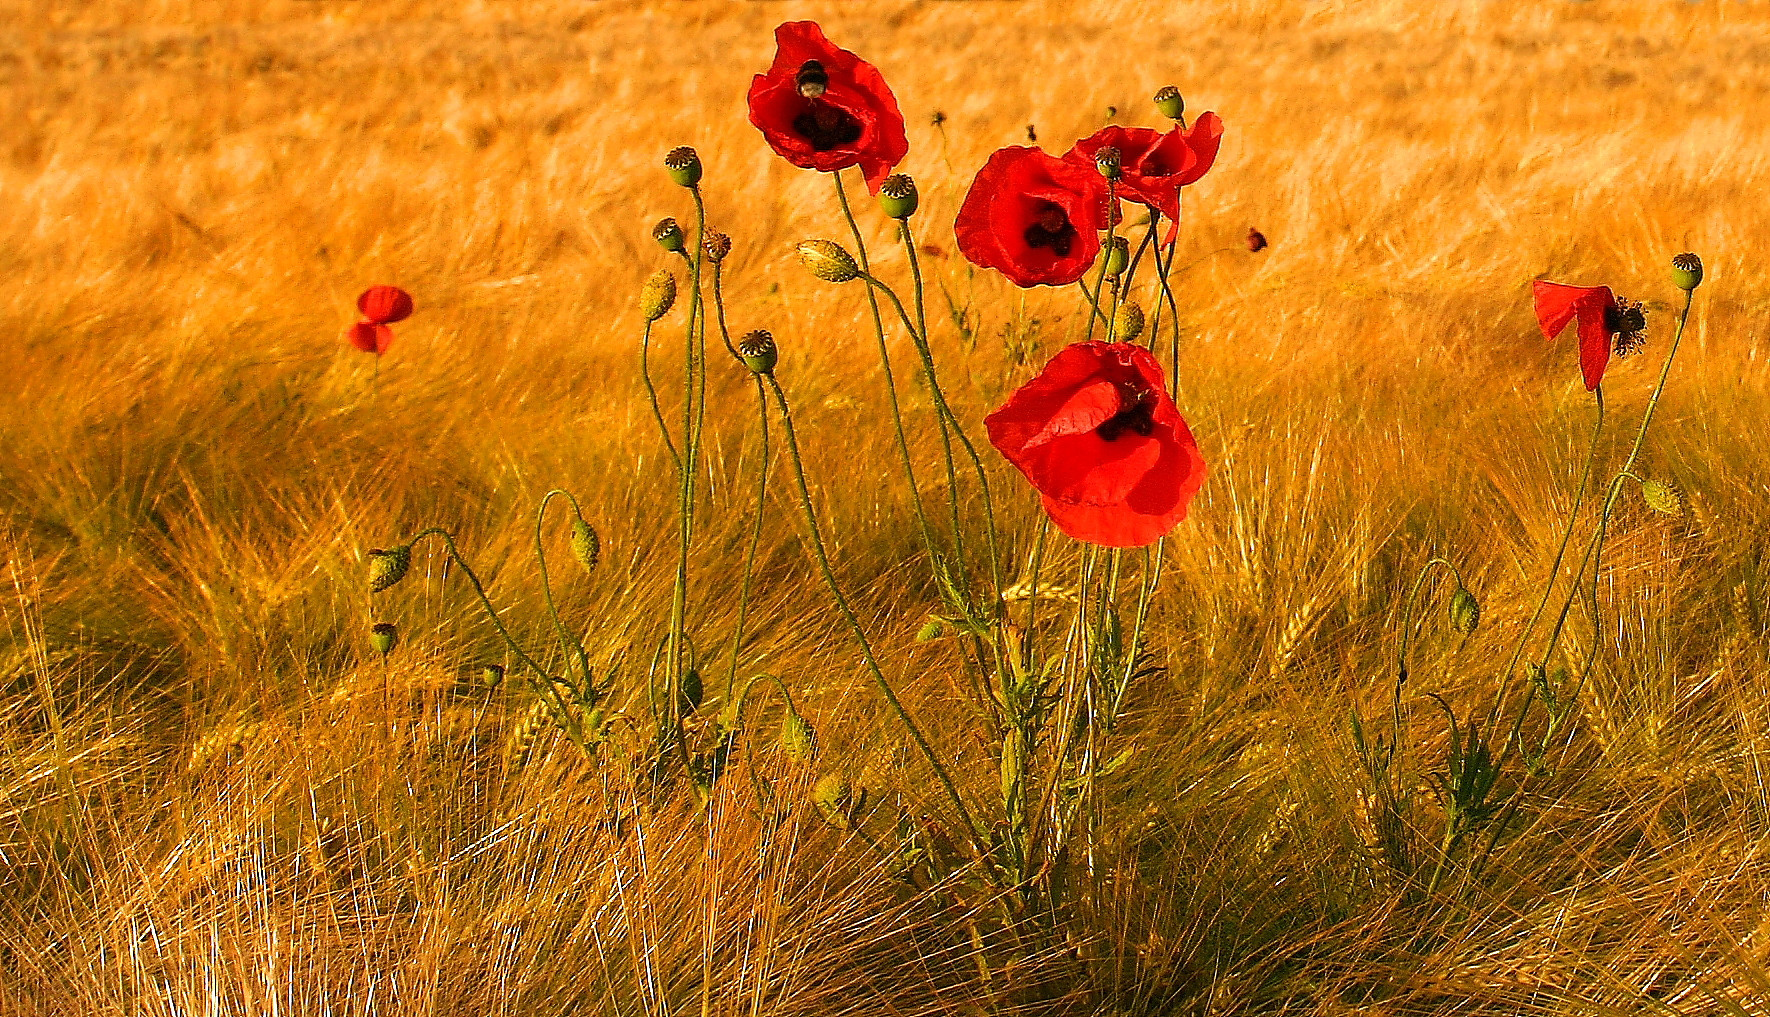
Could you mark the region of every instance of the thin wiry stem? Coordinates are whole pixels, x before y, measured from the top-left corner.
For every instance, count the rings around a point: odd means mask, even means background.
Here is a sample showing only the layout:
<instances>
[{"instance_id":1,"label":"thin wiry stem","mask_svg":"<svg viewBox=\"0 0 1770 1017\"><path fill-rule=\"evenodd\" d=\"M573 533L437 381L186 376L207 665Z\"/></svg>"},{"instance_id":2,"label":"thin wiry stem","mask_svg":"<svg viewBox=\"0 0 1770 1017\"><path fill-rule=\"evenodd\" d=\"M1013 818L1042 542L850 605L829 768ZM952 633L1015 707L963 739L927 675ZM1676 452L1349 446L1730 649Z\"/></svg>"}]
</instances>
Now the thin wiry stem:
<instances>
[{"instance_id":1,"label":"thin wiry stem","mask_svg":"<svg viewBox=\"0 0 1770 1017\"><path fill-rule=\"evenodd\" d=\"M541 574L541 582L546 605L563 649L574 655L579 665L583 684L576 690L580 697L587 698L593 695L594 685L585 649L580 639L564 625L556 607L548 573L542 529L548 503L556 496L563 496L570 501L577 519L582 519L583 513L575 497L563 489L553 489L544 494L537 511L534 532L535 551Z\"/></svg>"}]
</instances>

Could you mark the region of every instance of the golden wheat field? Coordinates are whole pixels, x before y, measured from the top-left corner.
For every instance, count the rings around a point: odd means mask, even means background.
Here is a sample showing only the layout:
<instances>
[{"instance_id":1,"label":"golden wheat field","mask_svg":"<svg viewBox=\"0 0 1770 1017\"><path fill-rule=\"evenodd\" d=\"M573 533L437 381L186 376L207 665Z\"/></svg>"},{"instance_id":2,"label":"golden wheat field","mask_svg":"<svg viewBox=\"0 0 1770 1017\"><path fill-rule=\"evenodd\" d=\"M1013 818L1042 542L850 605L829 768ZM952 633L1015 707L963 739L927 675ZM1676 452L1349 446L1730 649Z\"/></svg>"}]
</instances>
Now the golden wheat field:
<instances>
[{"instance_id":1,"label":"golden wheat field","mask_svg":"<svg viewBox=\"0 0 1770 1017\"><path fill-rule=\"evenodd\" d=\"M0 0L0 1015L1349 1015L1756 1015L1770 1012L1770 344L1770 139L1770 6L1728 2L659 2L540 0ZM1150 96L1167 84L1226 124L1217 164L1187 189L1172 278L1180 408L1210 472L1158 559L1106 553L1042 528L1039 498L986 441L982 419L1090 325L1075 287L1020 289L956 249L953 218L989 153L1032 139L1054 154L1109 123L1167 129ZM805 18L880 70L905 115L935 390L888 304L884 327L909 454L936 541L969 533L969 571L932 570L895 436L866 286L814 279L794 250L807 237L854 243L829 177L782 161L748 120L745 92L774 56L774 26ZM651 240L661 216L695 225L695 199L662 166L675 145L698 150L707 223L732 240L718 278L731 333L772 332L817 530L807 520L778 412L764 448L753 377L711 338L702 376L685 355L689 266ZM1530 297L1535 278L1609 287L1647 306L1646 352L1610 363L1592 480L1524 667L1507 665L1549 582L1595 432L1573 333L1545 343ZM704 391L684 583L680 479L641 382L642 286L664 268L682 289L651 333L647 366L684 455L683 390ZM1595 571L1575 572L1679 333L1682 337L1632 473L1677 494L1655 512L1625 477ZM847 188L876 275L908 298L912 273L896 227L850 173ZM368 285L402 286L417 305L379 358L344 341ZM981 565L986 506L974 467L945 468L943 400L980 450L999 534L999 576ZM404 580L372 592L384 551L434 525L453 536L418 542ZM1689 250L1706 265L1684 331L1669 260ZM819 542L879 664L876 676L817 565ZM580 568L567 500L601 538L596 567ZM926 754L880 694L884 682L927 737ZM1147 272L1125 294L1153 312L1163 297ZM1460 583L1479 601L1479 619L1448 613ZM370 642L375 623L398 626L390 653ZM1023 698L1022 660L1050 681Z\"/></svg>"}]
</instances>

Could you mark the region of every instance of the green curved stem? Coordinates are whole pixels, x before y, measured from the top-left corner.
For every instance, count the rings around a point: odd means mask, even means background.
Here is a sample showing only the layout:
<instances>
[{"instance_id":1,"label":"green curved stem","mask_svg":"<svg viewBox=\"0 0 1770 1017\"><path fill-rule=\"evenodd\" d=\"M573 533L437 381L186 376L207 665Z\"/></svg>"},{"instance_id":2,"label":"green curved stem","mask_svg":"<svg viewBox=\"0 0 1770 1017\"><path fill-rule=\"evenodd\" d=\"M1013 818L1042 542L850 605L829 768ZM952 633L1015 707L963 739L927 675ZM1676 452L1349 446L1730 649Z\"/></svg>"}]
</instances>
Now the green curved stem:
<instances>
[{"instance_id":1,"label":"green curved stem","mask_svg":"<svg viewBox=\"0 0 1770 1017\"><path fill-rule=\"evenodd\" d=\"M966 573L965 555L955 466L949 424L944 413L936 411L948 488L948 500L955 564L961 576ZM924 282L916 249L907 219L901 219L899 223L899 238L906 252L913 279L915 308L917 321L911 335L918 337L918 351L927 344L928 335L925 311ZM923 356L924 373L931 392L939 392L939 383L932 370L932 356Z\"/></svg>"},{"instance_id":2,"label":"green curved stem","mask_svg":"<svg viewBox=\"0 0 1770 1017\"><path fill-rule=\"evenodd\" d=\"M594 699L594 685L585 650L580 639L564 625L557 609L551 588L542 533L542 528L548 503L556 496L562 496L569 500L578 519L583 519L582 509L574 495L562 489L552 489L543 496L537 511L534 532L535 551L540 570L544 599L563 649L574 655L579 665L583 683L576 691L581 698Z\"/></svg>"},{"instance_id":3,"label":"green curved stem","mask_svg":"<svg viewBox=\"0 0 1770 1017\"><path fill-rule=\"evenodd\" d=\"M871 677L932 768L972 839L974 850L987 854L987 843L965 805L950 775L884 675L861 624L841 592L829 561L811 498L789 408L780 384L772 373L767 378L783 420L783 428L816 563L833 600L850 628L860 648Z\"/></svg>"},{"instance_id":4,"label":"green curved stem","mask_svg":"<svg viewBox=\"0 0 1770 1017\"><path fill-rule=\"evenodd\" d=\"M653 323L648 321L643 332L640 363L642 378L647 391L650 408L657 423L666 448L676 469L680 473L682 466L681 458L672 440L668 426L664 418L655 386L649 373L649 344Z\"/></svg>"},{"instance_id":5,"label":"green curved stem","mask_svg":"<svg viewBox=\"0 0 1770 1017\"><path fill-rule=\"evenodd\" d=\"M1115 182L1109 179L1107 185L1108 228L1106 241L1101 250L1099 266L1090 300L1091 312L1089 318L1088 328L1084 341L1092 341L1096 319L1100 319L1110 331L1111 320L1106 318L1100 308L1098 299L1102 292L1113 240L1116 236L1118 202Z\"/></svg>"}]
</instances>

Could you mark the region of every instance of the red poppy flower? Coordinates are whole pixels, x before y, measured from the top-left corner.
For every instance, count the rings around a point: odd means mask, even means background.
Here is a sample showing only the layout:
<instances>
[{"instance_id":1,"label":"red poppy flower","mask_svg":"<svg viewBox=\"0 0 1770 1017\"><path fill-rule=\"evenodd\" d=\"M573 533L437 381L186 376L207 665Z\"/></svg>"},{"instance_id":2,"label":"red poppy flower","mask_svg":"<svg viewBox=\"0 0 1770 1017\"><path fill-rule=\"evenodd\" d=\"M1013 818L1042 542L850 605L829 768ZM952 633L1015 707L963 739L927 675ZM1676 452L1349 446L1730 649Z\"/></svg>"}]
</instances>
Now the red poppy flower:
<instances>
[{"instance_id":1,"label":"red poppy flower","mask_svg":"<svg viewBox=\"0 0 1770 1017\"><path fill-rule=\"evenodd\" d=\"M1580 287L1540 280L1533 281L1536 314L1545 339L1553 340L1577 317L1582 374L1588 391L1595 389L1601 381L1612 352L1614 334L1617 346L1625 355L1639 348L1645 323L1640 305L1618 300L1608 286Z\"/></svg>"},{"instance_id":2,"label":"red poppy flower","mask_svg":"<svg viewBox=\"0 0 1770 1017\"><path fill-rule=\"evenodd\" d=\"M1111 547L1142 547L1165 535L1186 516L1190 502L1201 486L1207 471L1199 449L1166 389L1159 364L1148 350L1133 344L1092 341L1070 345L1052 358L1040 375L1021 387L985 421L991 443L1040 491L1046 512L1061 531L1083 541Z\"/></svg>"},{"instance_id":3,"label":"red poppy flower","mask_svg":"<svg viewBox=\"0 0 1770 1017\"><path fill-rule=\"evenodd\" d=\"M380 325L396 323L410 316L413 311L413 300L409 293L397 287L383 285L371 286L358 297L357 306L367 322Z\"/></svg>"},{"instance_id":4,"label":"red poppy flower","mask_svg":"<svg viewBox=\"0 0 1770 1017\"><path fill-rule=\"evenodd\" d=\"M776 28L777 53L769 72L754 76L748 95L749 117L775 152L797 167L828 172L859 166L872 193L909 150L905 124L893 94L876 68L853 53L830 44L815 21L787 22Z\"/></svg>"},{"instance_id":5,"label":"red poppy flower","mask_svg":"<svg viewBox=\"0 0 1770 1017\"><path fill-rule=\"evenodd\" d=\"M1177 233L1180 188L1196 182L1211 168L1218 152L1223 129L1221 119L1213 112L1204 112L1188 130L1177 126L1164 133L1148 128L1107 127L1080 141L1064 157L1066 161L1091 169L1095 166L1096 153L1105 146L1119 149L1122 175L1115 187L1118 196L1156 209L1169 218L1169 231L1165 242L1172 242Z\"/></svg>"},{"instance_id":6,"label":"red poppy flower","mask_svg":"<svg viewBox=\"0 0 1770 1017\"><path fill-rule=\"evenodd\" d=\"M1085 168L1053 157L1034 147L1007 147L995 152L974 179L955 221L955 235L962 253L974 264L1000 271L1019 286L1072 284L1094 263L1101 245L1098 231L1105 226L1105 182L1091 164Z\"/></svg>"},{"instance_id":7,"label":"red poppy flower","mask_svg":"<svg viewBox=\"0 0 1770 1017\"><path fill-rule=\"evenodd\" d=\"M405 320L413 311L413 301L409 293L397 287L379 285L370 287L359 296L357 305L364 318L348 330L347 337L355 348L378 355L384 354L392 342L392 331L387 325Z\"/></svg>"}]
</instances>

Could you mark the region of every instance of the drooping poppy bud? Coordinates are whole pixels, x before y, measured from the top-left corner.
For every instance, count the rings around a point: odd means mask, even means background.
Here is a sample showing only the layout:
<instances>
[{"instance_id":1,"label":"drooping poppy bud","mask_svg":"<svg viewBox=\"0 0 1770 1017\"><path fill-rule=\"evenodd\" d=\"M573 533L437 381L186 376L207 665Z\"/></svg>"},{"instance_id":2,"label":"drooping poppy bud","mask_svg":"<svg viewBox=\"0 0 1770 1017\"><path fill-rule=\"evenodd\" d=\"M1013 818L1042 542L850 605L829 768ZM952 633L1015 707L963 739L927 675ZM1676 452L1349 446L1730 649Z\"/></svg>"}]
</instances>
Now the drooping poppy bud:
<instances>
[{"instance_id":1,"label":"drooping poppy bud","mask_svg":"<svg viewBox=\"0 0 1770 1017\"><path fill-rule=\"evenodd\" d=\"M919 193L913 180L908 174L893 174L885 179L880 186L879 195L880 206L887 216L895 219L906 220L914 214L919 204Z\"/></svg>"},{"instance_id":2,"label":"drooping poppy bud","mask_svg":"<svg viewBox=\"0 0 1770 1017\"><path fill-rule=\"evenodd\" d=\"M805 267L816 277L834 283L844 283L859 277L860 271L854 259L843 247L831 240L805 240L797 245L798 254Z\"/></svg>"},{"instance_id":3,"label":"drooping poppy bud","mask_svg":"<svg viewBox=\"0 0 1770 1017\"><path fill-rule=\"evenodd\" d=\"M398 636L397 627L392 623L383 622L372 625L370 636L371 647L385 658L394 650L398 642Z\"/></svg>"},{"instance_id":4,"label":"drooping poppy bud","mask_svg":"<svg viewBox=\"0 0 1770 1017\"><path fill-rule=\"evenodd\" d=\"M1675 483L1658 479L1649 479L1640 486L1643 498L1649 507L1657 512L1670 515L1682 515L1686 499Z\"/></svg>"},{"instance_id":5,"label":"drooping poppy bud","mask_svg":"<svg viewBox=\"0 0 1770 1017\"><path fill-rule=\"evenodd\" d=\"M778 349L772 336L768 331L759 329L746 334L738 343L738 352L746 367L757 374L765 375L771 374L778 362Z\"/></svg>"},{"instance_id":6,"label":"drooping poppy bud","mask_svg":"<svg viewBox=\"0 0 1770 1017\"><path fill-rule=\"evenodd\" d=\"M411 550L409 546L400 546L387 549L373 549L368 552L370 567L370 593L378 593L397 585L406 575L410 566Z\"/></svg>"},{"instance_id":7,"label":"drooping poppy bud","mask_svg":"<svg viewBox=\"0 0 1770 1017\"><path fill-rule=\"evenodd\" d=\"M680 186L693 188L702 180L703 166L694 148L687 146L678 146L667 153L664 164L671 179Z\"/></svg>"},{"instance_id":8,"label":"drooping poppy bud","mask_svg":"<svg viewBox=\"0 0 1770 1017\"><path fill-rule=\"evenodd\" d=\"M481 665L479 675L481 684L488 690L495 690L503 683L506 674L506 670L503 665L489 662Z\"/></svg>"},{"instance_id":9,"label":"drooping poppy bud","mask_svg":"<svg viewBox=\"0 0 1770 1017\"><path fill-rule=\"evenodd\" d=\"M1122 302L1115 315L1112 325L1112 341L1126 343L1135 341L1142 333L1145 323L1145 315L1139 305L1129 300Z\"/></svg>"},{"instance_id":10,"label":"drooping poppy bud","mask_svg":"<svg viewBox=\"0 0 1770 1017\"><path fill-rule=\"evenodd\" d=\"M1702 282L1704 273L1702 261L1696 254L1687 252L1677 255L1672 259L1674 284L1679 288L1686 291L1692 291Z\"/></svg>"},{"instance_id":11,"label":"drooping poppy bud","mask_svg":"<svg viewBox=\"0 0 1770 1017\"><path fill-rule=\"evenodd\" d=\"M640 307L646 322L654 322L659 319L672 308L676 295L676 285L673 277L667 270L659 270L650 277L642 289L640 297Z\"/></svg>"},{"instance_id":12,"label":"drooping poppy bud","mask_svg":"<svg viewBox=\"0 0 1770 1017\"><path fill-rule=\"evenodd\" d=\"M816 756L817 744L814 729L799 713L789 707L787 714L782 723L778 740L778 745L783 754L790 760L796 763L805 763L810 761Z\"/></svg>"},{"instance_id":13,"label":"drooping poppy bud","mask_svg":"<svg viewBox=\"0 0 1770 1017\"><path fill-rule=\"evenodd\" d=\"M1174 120L1178 120L1182 118L1185 106L1182 95L1175 86L1170 85L1162 88L1154 95L1153 101L1160 114Z\"/></svg>"},{"instance_id":14,"label":"drooping poppy bud","mask_svg":"<svg viewBox=\"0 0 1770 1017\"><path fill-rule=\"evenodd\" d=\"M686 244L685 234L677 222L673 217L664 217L654 227L652 233L653 238L665 251L673 253L680 253L684 251Z\"/></svg>"},{"instance_id":15,"label":"drooping poppy bud","mask_svg":"<svg viewBox=\"0 0 1770 1017\"><path fill-rule=\"evenodd\" d=\"M570 544L573 555L587 572L593 572L598 562L600 553L600 541L596 532L587 522L580 518L575 518L571 524Z\"/></svg>"},{"instance_id":16,"label":"drooping poppy bud","mask_svg":"<svg viewBox=\"0 0 1770 1017\"><path fill-rule=\"evenodd\" d=\"M1449 606L1449 618L1453 630L1465 636L1472 634L1478 628L1481 611L1479 603L1471 592L1459 586L1452 597Z\"/></svg>"}]
</instances>

